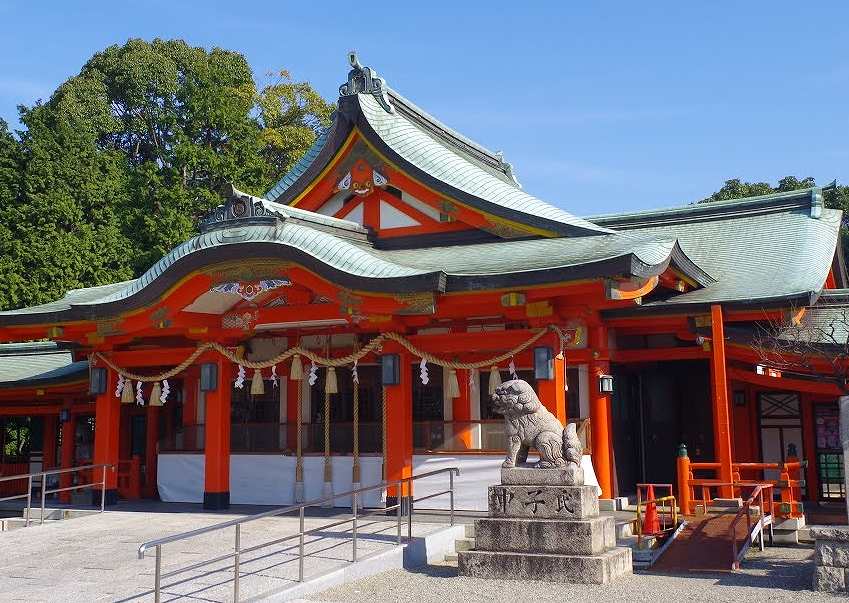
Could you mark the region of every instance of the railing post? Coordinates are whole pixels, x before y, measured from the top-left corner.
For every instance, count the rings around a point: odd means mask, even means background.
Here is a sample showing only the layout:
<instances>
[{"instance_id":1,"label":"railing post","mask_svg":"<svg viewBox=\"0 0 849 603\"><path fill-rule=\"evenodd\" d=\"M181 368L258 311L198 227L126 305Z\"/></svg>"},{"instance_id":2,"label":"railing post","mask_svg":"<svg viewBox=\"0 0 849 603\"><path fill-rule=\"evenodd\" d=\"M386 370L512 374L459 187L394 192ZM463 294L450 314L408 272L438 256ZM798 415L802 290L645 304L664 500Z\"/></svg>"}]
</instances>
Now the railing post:
<instances>
[{"instance_id":1,"label":"railing post","mask_svg":"<svg viewBox=\"0 0 849 603\"><path fill-rule=\"evenodd\" d=\"M401 533L402 529L402 513L401 496L401 492L402 482L399 480L397 483L398 488L397 493L398 491L397 503L398 505L396 513L397 513L397 541L398 545L401 545L402 539Z\"/></svg>"},{"instance_id":2,"label":"railing post","mask_svg":"<svg viewBox=\"0 0 849 603\"><path fill-rule=\"evenodd\" d=\"M683 442L679 447L677 461L678 497L680 509L682 515L688 515L692 512L690 507L691 503L689 485L690 463L686 446Z\"/></svg>"},{"instance_id":3,"label":"railing post","mask_svg":"<svg viewBox=\"0 0 849 603\"><path fill-rule=\"evenodd\" d=\"M353 552L352 559L353 563L357 561L357 534L358 522L357 517L358 497L358 493L354 492L352 496L353 521L352 528Z\"/></svg>"},{"instance_id":4,"label":"railing post","mask_svg":"<svg viewBox=\"0 0 849 603\"><path fill-rule=\"evenodd\" d=\"M103 513L105 509L106 482L106 475L107 467L105 464L102 468L102 472L101 495L101 513Z\"/></svg>"},{"instance_id":5,"label":"railing post","mask_svg":"<svg viewBox=\"0 0 849 603\"><path fill-rule=\"evenodd\" d=\"M235 527L235 540L234 571L234 602L238 603L240 599L240 528L241 524L237 524Z\"/></svg>"},{"instance_id":6,"label":"railing post","mask_svg":"<svg viewBox=\"0 0 849 603\"><path fill-rule=\"evenodd\" d=\"M449 480L450 502L450 525L453 526L454 524L454 473L453 469L449 471Z\"/></svg>"},{"instance_id":7,"label":"railing post","mask_svg":"<svg viewBox=\"0 0 849 603\"><path fill-rule=\"evenodd\" d=\"M46 481L46 476L42 473L41 493L40 518L40 525L43 525L44 521L46 493L45 483Z\"/></svg>"},{"instance_id":8,"label":"railing post","mask_svg":"<svg viewBox=\"0 0 849 603\"><path fill-rule=\"evenodd\" d=\"M32 482L32 475L28 476L27 497L27 505L26 512L25 527L29 527L30 522L31 504Z\"/></svg>"},{"instance_id":9,"label":"railing post","mask_svg":"<svg viewBox=\"0 0 849 603\"><path fill-rule=\"evenodd\" d=\"M161 599L161 545L157 545L155 551L155 582L154 599L155 603L160 603Z\"/></svg>"},{"instance_id":10,"label":"railing post","mask_svg":"<svg viewBox=\"0 0 849 603\"><path fill-rule=\"evenodd\" d=\"M304 531L305 527L304 518L304 507L302 506L299 510L299 523L300 527L299 542L299 582L304 582Z\"/></svg>"}]
</instances>

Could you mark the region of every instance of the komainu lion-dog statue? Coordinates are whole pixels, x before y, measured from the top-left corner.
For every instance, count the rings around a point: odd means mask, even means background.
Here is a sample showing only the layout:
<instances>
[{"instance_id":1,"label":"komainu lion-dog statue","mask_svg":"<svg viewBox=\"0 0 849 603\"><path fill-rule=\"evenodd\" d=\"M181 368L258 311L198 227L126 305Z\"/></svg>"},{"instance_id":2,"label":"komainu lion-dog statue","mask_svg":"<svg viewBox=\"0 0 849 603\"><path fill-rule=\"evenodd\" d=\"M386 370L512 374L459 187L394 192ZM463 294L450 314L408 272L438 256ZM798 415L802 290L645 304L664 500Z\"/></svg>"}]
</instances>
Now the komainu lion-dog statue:
<instances>
[{"instance_id":1,"label":"komainu lion-dog statue","mask_svg":"<svg viewBox=\"0 0 849 603\"><path fill-rule=\"evenodd\" d=\"M538 451L540 459L535 468L564 468L569 471L572 484L583 484L583 470L580 465L583 447L577 435L575 423L569 423L565 429L554 415L545 408L532 388L526 381L517 379L505 382L497 388L492 397L495 411L504 415L508 440L507 456L502 467L509 468L526 462L529 449L532 447Z\"/></svg>"}]
</instances>

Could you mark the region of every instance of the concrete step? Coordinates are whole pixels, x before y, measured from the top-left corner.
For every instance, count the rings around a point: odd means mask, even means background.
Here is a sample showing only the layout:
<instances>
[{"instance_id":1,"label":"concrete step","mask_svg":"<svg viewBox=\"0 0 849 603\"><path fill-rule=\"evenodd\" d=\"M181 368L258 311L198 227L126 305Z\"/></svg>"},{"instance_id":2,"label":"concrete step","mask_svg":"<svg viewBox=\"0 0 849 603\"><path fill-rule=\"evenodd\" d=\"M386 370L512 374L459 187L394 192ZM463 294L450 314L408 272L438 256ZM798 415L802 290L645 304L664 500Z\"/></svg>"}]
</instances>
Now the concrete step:
<instances>
[{"instance_id":1,"label":"concrete step","mask_svg":"<svg viewBox=\"0 0 849 603\"><path fill-rule=\"evenodd\" d=\"M456 553L449 553L444 556L444 561L449 564L455 564L455 566L458 562L458 554Z\"/></svg>"},{"instance_id":2,"label":"concrete step","mask_svg":"<svg viewBox=\"0 0 849 603\"><path fill-rule=\"evenodd\" d=\"M616 535L617 540L623 539L634 535L636 527L635 524L635 520L629 520L625 521L617 521L615 525Z\"/></svg>"},{"instance_id":3,"label":"concrete step","mask_svg":"<svg viewBox=\"0 0 849 603\"><path fill-rule=\"evenodd\" d=\"M455 551L467 551L475 549L475 538L464 538L455 540Z\"/></svg>"},{"instance_id":4,"label":"concrete step","mask_svg":"<svg viewBox=\"0 0 849 603\"><path fill-rule=\"evenodd\" d=\"M465 536L468 538L474 538L475 536L475 524L473 523L469 523L464 525L465 532Z\"/></svg>"}]
</instances>

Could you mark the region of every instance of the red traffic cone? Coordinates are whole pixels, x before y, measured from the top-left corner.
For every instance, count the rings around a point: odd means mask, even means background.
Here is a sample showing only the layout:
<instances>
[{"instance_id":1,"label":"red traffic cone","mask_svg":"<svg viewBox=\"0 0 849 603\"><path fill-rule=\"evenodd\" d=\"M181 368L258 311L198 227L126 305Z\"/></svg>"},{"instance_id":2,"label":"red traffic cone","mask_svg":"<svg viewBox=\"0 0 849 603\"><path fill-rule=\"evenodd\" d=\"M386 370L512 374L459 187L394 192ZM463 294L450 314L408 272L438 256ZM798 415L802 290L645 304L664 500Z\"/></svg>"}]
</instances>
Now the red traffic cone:
<instances>
[{"instance_id":1,"label":"red traffic cone","mask_svg":"<svg viewBox=\"0 0 849 603\"><path fill-rule=\"evenodd\" d=\"M649 502L646 506L642 532L647 535L660 533L660 525L655 502ZM654 493L653 486L649 484L646 495L648 501L653 501L655 497Z\"/></svg>"}]
</instances>

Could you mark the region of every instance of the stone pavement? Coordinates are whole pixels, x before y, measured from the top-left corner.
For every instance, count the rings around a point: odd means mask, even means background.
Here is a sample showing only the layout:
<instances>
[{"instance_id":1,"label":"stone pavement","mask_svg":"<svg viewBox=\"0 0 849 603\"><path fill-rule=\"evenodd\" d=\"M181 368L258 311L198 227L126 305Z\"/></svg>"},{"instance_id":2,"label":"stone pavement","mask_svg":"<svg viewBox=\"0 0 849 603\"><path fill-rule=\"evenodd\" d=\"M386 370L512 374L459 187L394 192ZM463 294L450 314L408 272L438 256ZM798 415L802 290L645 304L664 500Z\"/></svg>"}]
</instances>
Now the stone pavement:
<instances>
[{"instance_id":1,"label":"stone pavement","mask_svg":"<svg viewBox=\"0 0 849 603\"><path fill-rule=\"evenodd\" d=\"M596 603L684 601L688 603L737 603L767 601L802 603L809 601L847 601L842 597L811 590L814 552L812 548L768 548L763 552L750 549L742 570L735 572L692 572L688 574L658 574L638 572L605 585L569 584L535 581L491 580L459 576L456 565L432 564L413 570L394 570L359 580L304 598L302 602L352 602L372 603L388 601L395 603L463 602L468 603L512 602L519 603Z\"/></svg>"},{"instance_id":2,"label":"stone pavement","mask_svg":"<svg viewBox=\"0 0 849 603\"><path fill-rule=\"evenodd\" d=\"M188 530L219 523L240 516L196 512L166 513L107 511L106 513L17 530L0 534L0 590L3 602L18 601L36 602L49 601L151 601L154 578L153 550L144 560L137 559L137 548L143 542ZM298 570L296 539L242 556L241 591L243 598L295 584ZM185 600L220 601L232 600L232 562L222 561L210 569L198 570L163 580L166 594L162 601ZM305 578L350 564L352 551L348 524L306 537ZM230 529L163 546L163 573L232 551L235 529ZM358 558L394 549L396 541L396 524L379 517L360 519ZM294 516L262 519L242 526L241 539L242 548L297 533L298 518ZM445 526L414 522L414 536L432 532ZM306 529L333 522L329 517L307 517Z\"/></svg>"}]
</instances>

